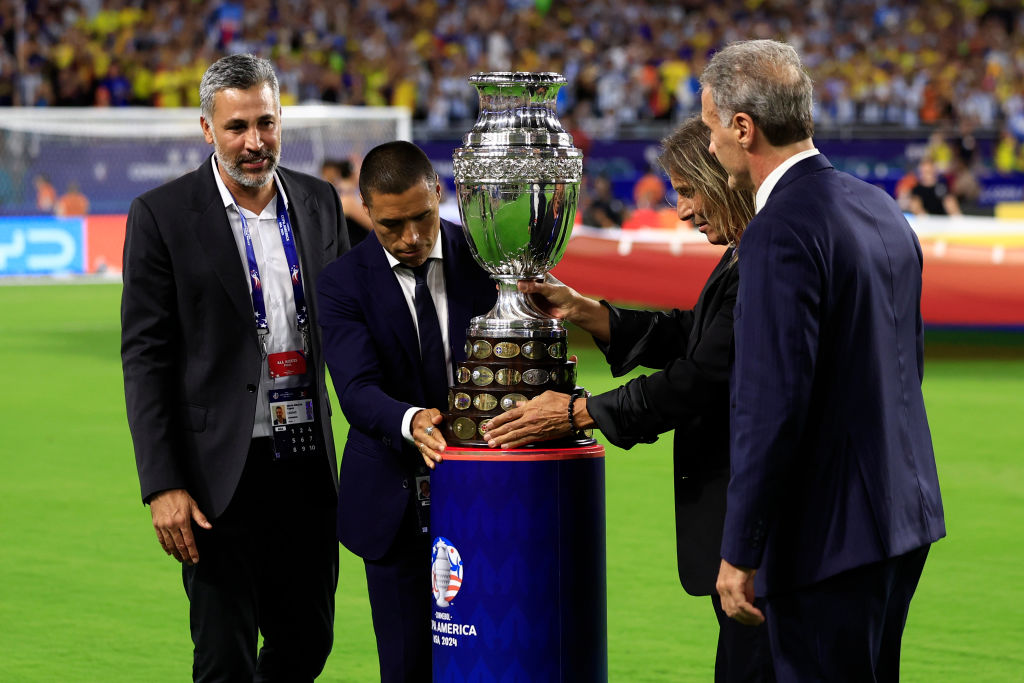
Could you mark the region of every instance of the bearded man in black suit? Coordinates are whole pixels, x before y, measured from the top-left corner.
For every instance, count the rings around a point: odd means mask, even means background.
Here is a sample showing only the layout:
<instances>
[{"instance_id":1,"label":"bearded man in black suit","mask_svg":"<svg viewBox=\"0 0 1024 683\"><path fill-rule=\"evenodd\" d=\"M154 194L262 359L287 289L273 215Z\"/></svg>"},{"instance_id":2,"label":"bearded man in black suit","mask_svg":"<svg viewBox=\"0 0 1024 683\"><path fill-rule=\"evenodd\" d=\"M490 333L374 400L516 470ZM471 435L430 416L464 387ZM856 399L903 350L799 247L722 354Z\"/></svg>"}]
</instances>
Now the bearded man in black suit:
<instances>
[{"instance_id":1,"label":"bearded man in black suit","mask_svg":"<svg viewBox=\"0 0 1024 683\"><path fill-rule=\"evenodd\" d=\"M349 247L338 195L327 182L277 166L281 148L281 112L278 81L270 62L246 54L220 59L205 72L200 88L202 132L215 151L198 169L136 198L130 207L125 245L122 308L122 350L126 403L144 504L149 504L157 537L164 551L180 562L189 601L194 680L312 681L321 671L332 646L338 552L334 537L334 511L337 499L336 465L324 377L317 305L311 289L322 268Z\"/></svg>"}]
</instances>

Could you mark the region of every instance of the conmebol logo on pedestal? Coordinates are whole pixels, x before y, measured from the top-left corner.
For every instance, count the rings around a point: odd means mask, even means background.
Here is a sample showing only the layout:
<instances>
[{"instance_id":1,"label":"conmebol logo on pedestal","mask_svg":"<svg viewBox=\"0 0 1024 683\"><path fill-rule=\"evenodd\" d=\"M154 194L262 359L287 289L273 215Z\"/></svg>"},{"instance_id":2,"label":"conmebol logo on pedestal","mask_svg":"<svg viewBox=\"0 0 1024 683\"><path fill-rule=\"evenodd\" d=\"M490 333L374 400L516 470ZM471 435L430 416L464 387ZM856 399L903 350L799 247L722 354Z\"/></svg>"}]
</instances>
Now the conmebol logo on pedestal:
<instances>
[{"instance_id":1,"label":"conmebol logo on pedestal","mask_svg":"<svg viewBox=\"0 0 1024 683\"><path fill-rule=\"evenodd\" d=\"M432 550L431 576L432 580L432 593L437 606L443 608L447 608L461 588L463 577L463 564L460 554L453 544L448 539L440 536L434 539Z\"/></svg>"}]
</instances>

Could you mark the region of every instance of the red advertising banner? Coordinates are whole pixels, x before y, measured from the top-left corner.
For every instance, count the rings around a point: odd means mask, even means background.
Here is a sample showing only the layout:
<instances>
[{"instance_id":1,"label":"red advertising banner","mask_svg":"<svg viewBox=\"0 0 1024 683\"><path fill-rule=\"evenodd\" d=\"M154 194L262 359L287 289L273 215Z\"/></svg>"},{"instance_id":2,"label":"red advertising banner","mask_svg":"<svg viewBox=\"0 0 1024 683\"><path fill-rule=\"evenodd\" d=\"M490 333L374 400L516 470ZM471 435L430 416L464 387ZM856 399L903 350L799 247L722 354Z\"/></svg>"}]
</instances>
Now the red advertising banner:
<instances>
[{"instance_id":1,"label":"red advertising banner","mask_svg":"<svg viewBox=\"0 0 1024 683\"><path fill-rule=\"evenodd\" d=\"M659 308L689 308L693 306L707 277L720 257L723 248L709 245L694 234L675 242L670 235L648 242L641 236L629 236L628 231L608 231L609 237L592 230L573 237L561 262L553 271L554 275L581 292L613 301ZM979 239L970 244L923 235L921 240L924 253L922 311L925 323L931 325L1024 327L1024 246L1019 238ZM85 218L85 273L121 272L126 215L104 215ZM622 238L609 239L612 232Z\"/></svg>"},{"instance_id":2,"label":"red advertising banner","mask_svg":"<svg viewBox=\"0 0 1024 683\"><path fill-rule=\"evenodd\" d=\"M126 229L126 215L96 215L85 218L85 273L104 273L109 272L120 273L122 269L123 247Z\"/></svg>"}]
</instances>

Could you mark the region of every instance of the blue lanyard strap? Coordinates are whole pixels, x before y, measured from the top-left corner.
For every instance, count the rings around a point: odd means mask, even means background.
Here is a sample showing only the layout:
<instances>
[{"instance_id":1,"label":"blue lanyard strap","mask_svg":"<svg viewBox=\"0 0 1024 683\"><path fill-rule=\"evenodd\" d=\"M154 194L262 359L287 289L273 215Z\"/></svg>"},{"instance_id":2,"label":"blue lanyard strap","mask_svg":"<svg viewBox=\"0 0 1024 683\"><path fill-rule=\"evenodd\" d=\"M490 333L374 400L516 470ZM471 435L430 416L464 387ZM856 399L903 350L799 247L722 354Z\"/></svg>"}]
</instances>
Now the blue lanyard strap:
<instances>
[{"instance_id":1,"label":"blue lanyard strap","mask_svg":"<svg viewBox=\"0 0 1024 683\"><path fill-rule=\"evenodd\" d=\"M277 200L277 221L291 280L296 310L297 328L301 331L305 329L308 317L300 271L299 261L293 233L283 197L279 192ZM236 201L235 206L241 221L251 287L251 295L256 325L261 334L269 331L265 301L263 295L262 282L252 243L251 233L245 216Z\"/></svg>"},{"instance_id":2,"label":"blue lanyard strap","mask_svg":"<svg viewBox=\"0 0 1024 683\"><path fill-rule=\"evenodd\" d=\"M294 235L283 197L279 193L278 198L278 226L288 265L290 278L292 283L298 329L303 329L307 323L307 310L300 271L299 260L294 239Z\"/></svg>"}]
</instances>

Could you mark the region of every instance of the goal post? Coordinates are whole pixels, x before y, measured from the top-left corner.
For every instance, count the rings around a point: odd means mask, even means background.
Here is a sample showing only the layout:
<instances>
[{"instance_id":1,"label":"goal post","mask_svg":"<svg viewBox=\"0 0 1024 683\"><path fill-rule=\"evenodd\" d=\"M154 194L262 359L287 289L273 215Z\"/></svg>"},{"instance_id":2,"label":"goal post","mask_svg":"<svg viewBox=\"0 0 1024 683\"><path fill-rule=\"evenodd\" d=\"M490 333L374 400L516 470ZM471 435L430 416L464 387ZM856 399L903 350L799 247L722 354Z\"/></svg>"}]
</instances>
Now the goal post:
<instances>
[{"instance_id":1,"label":"goal post","mask_svg":"<svg viewBox=\"0 0 1024 683\"><path fill-rule=\"evenodd\" d=\"M89 201L89 214L125 214L133 197L198 167L212 150L202 137L197 108L169 109L132 107L128 108L6 108L0 118L0 215L44 215L52 212L38 202L41 182L48 185L59 196L75 185ZM407 109L395 107L356 107L321 104L283 107L282 117L282 166L318 176L324 160L350 160L357 165L372 146L395 139L412 140L411 115Z\"/></svg>"}]
</instances>

